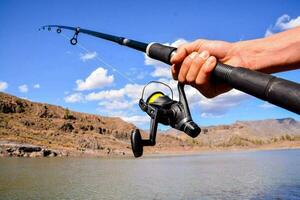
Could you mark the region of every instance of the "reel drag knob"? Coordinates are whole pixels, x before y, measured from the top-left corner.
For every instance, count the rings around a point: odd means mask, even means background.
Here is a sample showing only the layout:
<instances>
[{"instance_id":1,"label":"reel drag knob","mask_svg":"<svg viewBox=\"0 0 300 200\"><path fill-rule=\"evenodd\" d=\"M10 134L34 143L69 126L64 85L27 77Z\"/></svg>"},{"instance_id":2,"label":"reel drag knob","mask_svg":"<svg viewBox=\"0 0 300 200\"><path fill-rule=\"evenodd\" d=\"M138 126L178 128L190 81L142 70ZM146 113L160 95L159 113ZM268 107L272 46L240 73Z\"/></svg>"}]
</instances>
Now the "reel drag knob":
<instances>
[{"instance_id":1,"label":"reel drag knob","mask_svg":"<svg viewBox=\"0 0 300 200\"><path fill-rule=\"evenodd\" d=\"M136 158L139 157L141 157L143 154L143 143L141 135L139 129L136 129L131 132L131 144L133 153Z\"/></svg>"}]
</instances>

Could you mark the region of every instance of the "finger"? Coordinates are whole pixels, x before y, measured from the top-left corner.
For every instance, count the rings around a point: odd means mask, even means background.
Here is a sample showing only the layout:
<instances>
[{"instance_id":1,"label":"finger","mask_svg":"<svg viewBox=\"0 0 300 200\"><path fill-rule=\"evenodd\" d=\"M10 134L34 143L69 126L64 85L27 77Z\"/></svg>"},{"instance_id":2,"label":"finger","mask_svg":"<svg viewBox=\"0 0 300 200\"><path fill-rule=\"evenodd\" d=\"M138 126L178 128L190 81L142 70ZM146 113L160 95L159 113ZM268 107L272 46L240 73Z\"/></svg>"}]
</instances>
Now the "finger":
<instances>
[{"instance_id":1,"label":"finger","mask_svg":"<svg viewBox=\"0 0 300 200\"><path fill-rule=\"evenodd\" d=\"M198 54L197 52L194 52L192 53L184 59L184 60L180 68L179 74L178 77L179 82L184 83L186 82L186 76L189 69L195 56L199 55Z\"/></svg>"},{"instance_id":2,"label":"finger","mask_svg":"<svg viewBox=\"0 0 300 200\"><path fill-rule=\"evenodd\" d=\"M178 75L180 67L181 66L177 65L173 64L171 68L172 76L174 80L178 80Z\"/></svg>"},{"instance_id":3,"label":"finger","mask_svg":"<svg viewBox=\"0 0 300 200\"><path fill-rule=\"evenodd\" d=\"M195 82L196 82L196 85L202 85L206 83L208 83L209 80L212 72L214 69L216 65L216 58L214 56L210 56L203 65L199 72Z\"/></svg>"},{"instance_id":4,"label":"finger","mask_svg":"<svg viewBox=\"0 0 300 200\"><path fill-rule=\"evenodd\" d=\"M178 48L177 48L176 52L171 58L170 62L174 64L181 63L188 54L187 48L183 45L181 46Z\"/></svg>"},{"instance_id":5,"label":"finger","mask_svg":"<svg viewBox=\"0 0 300 200\"><path fill-rule=\"evenodd\" d=\"M192 62L191 66L188 71L186 78L187 83L194 83L201 68L204 63L205 63L209 56L209 52L208 51L204 51L202 52L196 56L195 57Z\"/></svg>"},{"instance_id":6,"label":"finger","mask_svg":"<svg viewBox=\"0 0 300 200\"><path fill-rule=\"evenodd\" d=\"M199 47L203 44L205 40L196 40L196 41L189 43L184 44L178 47L176 53L171 59L171 63L175 64L176 63L182 63L186 56L187 56L193 52L196 51L198 51Z\"/></svg>"}]
</instances>

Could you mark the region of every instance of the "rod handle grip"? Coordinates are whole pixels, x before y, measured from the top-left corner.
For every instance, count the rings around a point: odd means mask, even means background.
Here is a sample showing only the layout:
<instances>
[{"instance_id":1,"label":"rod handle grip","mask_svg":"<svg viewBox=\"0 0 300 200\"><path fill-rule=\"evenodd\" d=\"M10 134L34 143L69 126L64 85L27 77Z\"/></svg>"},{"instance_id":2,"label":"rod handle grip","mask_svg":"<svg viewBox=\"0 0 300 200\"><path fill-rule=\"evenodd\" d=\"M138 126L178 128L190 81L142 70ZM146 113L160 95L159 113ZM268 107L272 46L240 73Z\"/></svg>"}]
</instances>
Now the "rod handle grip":
<instances>
[{"instance_id":1,"label":"rod handle grip","mask_svg":"<svg viewBox=\"0 0 300 200\"><path fill-rule=\"evenodd\" d=\"M169 65L171 65L171 62L170 62L172 55L172 53L176 51L177 49L177 48L160 44L161 43L151 43L147 46L146 51L146 53L149 57L154 59L157 60L161 61Z\"/></svg>"},{"instance_id":2,"label":"rod handle grip","mask_svg":"<svg viewBox=\"0 0 300 200\"><path fill-rule=\"evenodd\" d=\"M273 104L293 112L300 114L300 84L290 81L257 71L253 71L249 69L240 67L234 67L229 65L223 64L218 62L213 72L212 76L215 81L219 81L224 82L228 84L232 87L239 90L263 100L267 101Z\"/></svg>"}]
</instances>

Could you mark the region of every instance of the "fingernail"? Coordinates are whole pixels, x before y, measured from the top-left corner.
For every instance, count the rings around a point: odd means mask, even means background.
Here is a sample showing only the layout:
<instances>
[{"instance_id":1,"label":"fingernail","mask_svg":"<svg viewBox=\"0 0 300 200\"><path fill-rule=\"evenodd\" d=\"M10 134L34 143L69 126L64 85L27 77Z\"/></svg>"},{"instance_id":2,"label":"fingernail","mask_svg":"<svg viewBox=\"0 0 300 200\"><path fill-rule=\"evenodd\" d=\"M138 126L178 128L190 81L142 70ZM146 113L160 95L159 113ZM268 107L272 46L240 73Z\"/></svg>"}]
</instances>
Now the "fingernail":
<instances>
[{"instance_id":1,"label":"fingernail","mask_svg":"<svg viewBox=\"0 0 300 200\"><path fill-rule=\"evenodd\" d=\"M207 61L211 63L212 62L214 61L214 57L212 56L210 56Z\"/></svg>"},{"instance_id":2,"label":"fingernail","mask_svg":"<svg viewBox=\"0 0 300 200\"><path fill-rule=\"evenodd\" d=\"M192 59L198 54L197 52L193 52L188 56Z\"/></svg>"},{"instance_id":3,"label":"fingernail","mask_svg":"<svg viewBox=\"0 0 300 200\"><path fill-rule=\"evenodd\" d=\"M206 60L209 56L209 53L206 51L202 51L199 55L202 59Z\"/></svg>"}]
</instances>

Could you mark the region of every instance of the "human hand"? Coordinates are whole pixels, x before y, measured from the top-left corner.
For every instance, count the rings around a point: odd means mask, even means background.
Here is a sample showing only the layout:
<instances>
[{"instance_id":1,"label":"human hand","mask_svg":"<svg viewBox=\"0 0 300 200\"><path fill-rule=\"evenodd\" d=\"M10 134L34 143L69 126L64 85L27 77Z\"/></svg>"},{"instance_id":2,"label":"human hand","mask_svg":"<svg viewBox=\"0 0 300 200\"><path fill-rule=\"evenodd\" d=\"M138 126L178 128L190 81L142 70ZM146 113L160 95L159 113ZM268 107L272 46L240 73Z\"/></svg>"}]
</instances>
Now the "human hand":
<instances>
[{"instance_id":1,"label":"human hand","mask_svg":"<svg viewBox=\"0 0 300 200\"><path fill-rule=\"evenodd\" d=\"M218 83L211 80L211 76L214 69L216 65L217 61L233 66L240 66L247 67L247 62L246 64L242 57L236 50L236 46L235 43L230 43L222 41L218 41L202 40L200 39L193 42L189 43L183 45L178 48L176 54L172 57L171 61L172 65L172 74L174 79L182 83L187 84L192 86L202 93L206 98L212 98L221 94L227 92L232 89L229 85L222 83Z\"/></svg>"}]
</instances>

